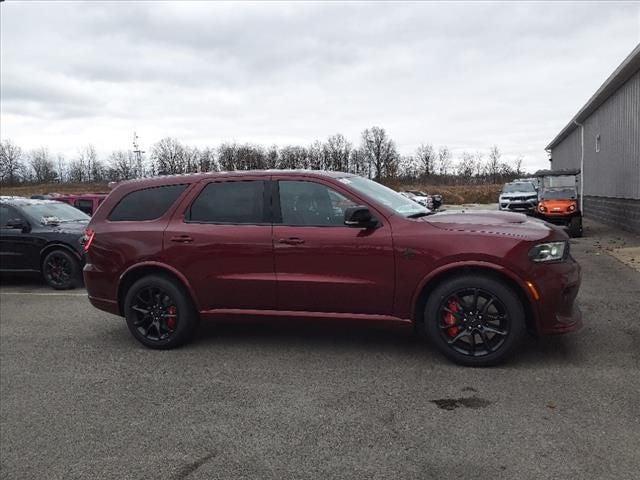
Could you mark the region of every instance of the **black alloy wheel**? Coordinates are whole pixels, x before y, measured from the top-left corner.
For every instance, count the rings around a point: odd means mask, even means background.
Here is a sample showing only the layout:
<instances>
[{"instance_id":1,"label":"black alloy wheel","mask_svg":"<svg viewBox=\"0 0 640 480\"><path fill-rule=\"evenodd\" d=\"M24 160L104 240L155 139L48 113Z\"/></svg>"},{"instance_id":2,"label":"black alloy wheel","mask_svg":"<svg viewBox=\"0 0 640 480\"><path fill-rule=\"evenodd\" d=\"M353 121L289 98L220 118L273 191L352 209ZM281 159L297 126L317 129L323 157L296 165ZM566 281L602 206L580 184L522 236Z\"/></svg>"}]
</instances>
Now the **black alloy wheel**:
<instances>
[{"instance_id":1,"label":"black alloy wheel","mask_svg":"<svg viewBox=\"0 0 640 480\"><path fill-rule=\"evenodd\" d=\"M438 314L440 334L450 347L462 354L473 357L487 355L499 349L509 334L510 320L508 312L498 297L491 293L478 288L468 288L456 291L441 301Z\"/></svg>"},{"instance_id":2,"label":"black alloy wheel","mask_svg":"<svg viewBox=\"0 0 640 480\"><path fill-rule=\"evenodd\" d=\"M488 366L503 362L521 342L526 331L525 313L522 301L512 288L494 276L473 273L457 276L447 280L437 286L431 293L427 299L424 312L423 327L428 337L442 353L456 363L472 366Z\"/></svg>"},{"instance_id":3,"label":"black alloy wheel","mask_svg":"<svg viewBox=\"0 0 640 480\"><path fill-rule=\"evenodd\" d=\"M136 295L130 308L137 318L133 322L140 335L151 341L160 341L165 340L175 333L179 320L179 312L174 301L167 292L156 286L149 286L139 290Z\"/></svg>"},{"instance_id":4,"label":"black alloy wheel","mask_svg":"<svg viewBox=\"0 0 640 480\"><path fill-rule=\"evenodd\" d=\"M183 286L175 280L162 274L155 274L146 276L136 281L129 289L124 300L124 312L129 330L138 341L149 348L160 349L168 349L176 347L187 342L195 332L199 319L197 312L192 303L190 297Z\"/></svg>"},{"instance_id":5,"label":"black alloy wheel","mask_svg":"<svg viewBox=\"0 0 640 480\"><path fill-rule=\"evenodd\" d=\"M75 288L79 282L80 272L80 268L78 260L72 256L72 254L64 250L60 249L50 252L44 259L42 265L42 273L45 280L52 288L61 290Z\"/></svg>"}]
</instances>

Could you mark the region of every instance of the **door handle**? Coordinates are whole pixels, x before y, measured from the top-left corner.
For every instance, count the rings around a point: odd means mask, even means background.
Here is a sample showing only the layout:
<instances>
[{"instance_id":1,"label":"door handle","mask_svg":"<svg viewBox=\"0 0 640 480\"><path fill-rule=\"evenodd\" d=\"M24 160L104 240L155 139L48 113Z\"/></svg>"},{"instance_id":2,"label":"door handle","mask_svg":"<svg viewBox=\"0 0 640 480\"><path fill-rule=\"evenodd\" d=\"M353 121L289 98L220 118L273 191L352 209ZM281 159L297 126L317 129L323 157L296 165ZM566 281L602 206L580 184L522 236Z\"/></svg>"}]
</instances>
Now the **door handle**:
<instances>
[{"instance_id":1,"label":"door handle","mask_svg":"<svg viewBox=\"0 0 640 480\"><path fill-rule=\"evenodd\" d=\"M178 243L189 243L193 242L193 238L187 235L177 235L179 236L174 236L170 238L170 241Z\"/></svg>"},{"instance_id":2,"label":"door handle","mask_svg":"<svg viewBox=\"0 0 640 480\"><path fill-rule=\"evenodd\" d=\"M279 240L279 243L284 244L293 245L297 245L304 244L305 242L306 241L298 237L290 237L288 238L283 238Z\"/></svg>"}]
</instances>

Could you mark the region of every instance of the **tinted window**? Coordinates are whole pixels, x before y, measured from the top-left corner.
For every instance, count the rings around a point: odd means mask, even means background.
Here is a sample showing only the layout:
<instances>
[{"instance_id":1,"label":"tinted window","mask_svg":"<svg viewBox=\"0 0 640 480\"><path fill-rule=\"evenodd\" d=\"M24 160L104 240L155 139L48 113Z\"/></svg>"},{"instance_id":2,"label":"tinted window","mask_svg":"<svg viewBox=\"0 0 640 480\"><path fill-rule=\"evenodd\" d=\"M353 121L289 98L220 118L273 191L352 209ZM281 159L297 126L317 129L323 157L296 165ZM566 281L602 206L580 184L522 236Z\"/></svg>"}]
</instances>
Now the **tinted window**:
<instances>
[{"instance_id":1,"label":"tinted window","mask_svg":"<svg viewBox=\"0 0 640 480\"><path fill-rule=\"evenodd\" d=\"M7 222L10 220L19 219L23 219L16 209L7 205L0 205L0 228L6 228Z\"/></svg>"},{"instance_id":2,"label":"tinted window","mask_svg":"<svg viewBox=\"0 0 640 480\"><path fill-rule=\"evenodd\" d=\"M196 222L244 224L254 224L265 223L264 200L264 181L228 181L210 183L206 186L193 203L188 216L189 220Z\"/></svg>"},{"instance_id":3,"label":"tinted window","mask_svg":"<svg viewBox=\"0 0 640 480\"><path fill-rule=\"evenodd\" d=\"M301 181L279 181L280 204L282 215L282 223L286 225L311 226L344 226L344 213L347 208L357 205L355 203L336 191L318 183Z\"/></svg>"},{"instance_id":4,"label":"tinted window","mask_svg":"<svg viewBox=\"0 0 640 480\"><path fill-rule=\"evenodd\" d=\"M109 216L109 220L114 221L139 221L156 219L162 216L176 200L188 185L168 185L166 186L154 187L129 193L116 205Z\"/></svg>"},{"instance_id":5,"label":"tinted window","mask_svg":"<svg viewBox=\"0 0 640 480\"><path fill-rule=\"evenodd\" d=\"M75 201L74 206L80 210L90 215L92 214L93 208L93 201L89 200L80 199Z\"/></svg>"}]
</instances>

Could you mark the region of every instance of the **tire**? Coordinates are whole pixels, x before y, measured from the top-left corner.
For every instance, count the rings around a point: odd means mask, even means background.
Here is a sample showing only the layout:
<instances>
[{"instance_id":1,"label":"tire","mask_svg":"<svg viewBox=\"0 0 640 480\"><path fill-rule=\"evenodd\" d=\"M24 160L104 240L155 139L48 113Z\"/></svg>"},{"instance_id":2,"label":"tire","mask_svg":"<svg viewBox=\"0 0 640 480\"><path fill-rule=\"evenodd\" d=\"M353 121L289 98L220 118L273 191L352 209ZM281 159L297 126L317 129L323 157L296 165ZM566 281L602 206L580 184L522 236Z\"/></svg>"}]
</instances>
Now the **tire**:
<instances>
[{"instance_id":1,"label":"tire","mask_svg":"<svg viewBox=\"0 0 640 480\"><path fill-rule=\"evenodd\" d=\"M199 317L186 290L177 282L163 275L148 275L135 282L126 293L124 304L124 310L127 326L134 337L146 347L154 349L171 349L187 343L193 337L199 322Z\"/></svg>"},{"instance_id":2,"label":"tire","mask_svg":"<svg viewBox=\"0 0 640 480\"><path fill-rule=\"evenodd\" d=\"M582 219L579 215L575 217L571 218L569 225L569 233L570 237L576 238L578 237L582 237L583 232Z\"/></svg>"},{"instance_id":3,"label":"tire","mask_svg":"<svg viewBox=\"0 0 640 480\"><path fill-rule=\"evenodd\" d=\"M49 252L45 257L42 263L42 275L47 284L53 288L59 290L64 290L76 288L82 282L80 263L70 252L60 248Z\"/></svg>"},{"instance_id":4,"label":"tire","mask_svg":"<svg viewBox=\"0 0 640 480\"><path fill-rule=\"evenodd\" d=\"M448 358L458 364L478 367L496 365L503 362L514 352L525 336L526 328L524 305L516 293L502 281L482 274L465 274L450 279L437 286L430 294L425 306L423 321L424 332L431 342Z\"/></svg>"}]
</instances>

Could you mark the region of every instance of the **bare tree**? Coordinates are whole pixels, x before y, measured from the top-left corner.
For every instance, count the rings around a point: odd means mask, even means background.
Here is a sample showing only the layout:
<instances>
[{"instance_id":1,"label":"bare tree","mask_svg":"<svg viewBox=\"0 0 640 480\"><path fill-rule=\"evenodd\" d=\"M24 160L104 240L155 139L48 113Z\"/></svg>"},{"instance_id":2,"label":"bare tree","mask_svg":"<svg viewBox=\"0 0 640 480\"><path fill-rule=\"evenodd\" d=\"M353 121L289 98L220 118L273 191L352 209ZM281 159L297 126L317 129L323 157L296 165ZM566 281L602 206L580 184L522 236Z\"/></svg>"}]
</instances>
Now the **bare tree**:
<instances>
[{"instance_id":1,"label":"bare tree","mask_svg":"<svg viewBox=\"0 0 640 480\"><path fill-rule=\"evenodd\" d=\"M50 157L48 150L43 147L32 151L30 155L30 165L33 172L33 180L37 183L50 183L56 180L57 176L54 164Z\"/></svg>"},{"instance_id":2,"label":"bare tree","mask_svg":"<svg viewBox=\"0 0 640 480\"><path fill-rule=\"evenodd\" d=\"M522 167L523 161L523 157L520 155L515 159L514 164L514 171L517 176L521 176L523 172Z\"/></svg>"},{"instance_id":3,"label":"bare tree","mask_svg":"<svg viewBox=\"0 0 640 480\"><path fill-rule=\"evenodd\" d=\"M491 179L492 183L498 183L498 176L500 173L500 164L501 154L498 147L495 145L493 145L490 150L489 155L487 166L487 172Z\"/></svg>"},{"instance_id":4,"label":"bare tree","mask_svg":"<svg viewBox=\"0 0 640 480\"><path fill-rule=\"evenodd\" d=\"M458 176L462 178L465 182L469 182L473 176L476 168L474 156L466 151L462 153L462 154L456 167L456 172Z\"/></svg>"},{"instance_id":5,"label":"bare tree","mask_svg":"<svg viewBox=\"0 0 640 480\"><path fill-rule=\"evenodd\" d=\"M400 175L408 179L414 179L418 178L421 174L421 164L416 156L403 156L400 160Z\"/></svg>"},{"instance_id":6,"label":"bare tree","mask_svg":"<svg viewBox=\"0 0 640 480\"><path fill-rule=\"evenodd\" d=\"M186 161L185 148L177 139L170 137L165 137L156 143L152 148L152 158L156 165L157 173L162 174L175 174L184 173Z\"/></svg>"},{"instance_id":7,"label":"bare tree","mask_svg":"<svg viewBox=\"0 0 640 480\"><path fill-rule=\"evenodd\" d=\"M451 155L450 151L447 146L441 146L438 152L438 171L439 175L448 175L451 165Z\"/></svg>"},{"instance_id":8,"label":"bare tree","mask_svg":"<svg viewBox=\"0 0 640 480\"><path fill-rule=\"evenodd\" d=\"M24 165L22 162L22 151L19 146L16 145L9 140L5 140L0 143L0 183L11 185L18 183L21 179L24 172Z\"/></svg>"},{"instance_id":9,"label":"bare tree","mask_svg":"<svg viewBox=\"0 0 640 480\"><path fill-rule=\"evenodd\" d=\"M279 153L277 145L273 145L267 149L265 156L265 168L270 169L276 169L279 162Z\"/></svg>"},{"instance_id":10,"label":"bare tree","mask_svg":"<svg viewBox=\"0 0 640 480\"><path fill-rule=\"evenodd\" d=\"M419 165L420 175L424 176L428 176L435 173L435 164L437 156L435 150L431 144L421 144L416 151L415 157Z\"/></svg>"},{"instance_id":11,"label":"bare tree","mask_svg":"<svg viewBox=\"0 0 640 480\"><path fill-rule=\"evenodd\" d=\"M325 170L326 160L325 155L326 153L323 146L319 141L315 141L308 149L308 168L315 170Z\"/></svg>"},{"instance_id":12,"label":"bare tree","mask_svg":"<svg viewBox=\"0 0 640 480\"><path fill-rule=\"evenodd\" d=\"M369 176L379 180L386 177L393 176L397 173L398 161L398 155L395 144L387 135L385 129L375 126L369 129L365 129L362 133L362 141L361 150L364 155L369 167Z\"/></svg>"},{"instance_id":13,"label":"bare tree","mask_svg":"<svg viewBox=\"0 0 640 480\"><path fill-rule=\"evenodd\" d=\"M201 172L217 171L218 169L216 164L215 155L214 151L211 148L207 147L199 152L198 163L198 171Z\"/></svg>"},{"instance_id":14,"label":"bare tree","mask_svg":"<svg viewBox=\"0 0 640 480\"><path fill-rule=\"evenodd\" d=\"M289 146L291 145L280 148L277 168L285 169L308 168L308 153L306 147L296 146Z\"/></svg>"},{"instance_id":15,"label":"bare tree","mask_svg":"<svg viewBox=\"0 0 640 480\"><path fill-rule=\"evenodd\" d=\"M345 172L349 170L349 162L352 146L342 134L336 134L328 138L328 139L324 146L326 162L325 167L328 170L339 171L343 171Z\"/></svg>"},{"instance_id":16,"label":"bare tree","mask_svg":"<svg viewBox=\"0 0 640 480\"><path fill-rule=\"evenodd\" d=\"M132 151L113 151L109 158L109 163L110 177L114 180L121 181L135 178L136 170L136 160Z\"/></svg>"}]
</instances>

